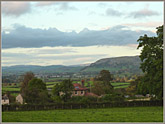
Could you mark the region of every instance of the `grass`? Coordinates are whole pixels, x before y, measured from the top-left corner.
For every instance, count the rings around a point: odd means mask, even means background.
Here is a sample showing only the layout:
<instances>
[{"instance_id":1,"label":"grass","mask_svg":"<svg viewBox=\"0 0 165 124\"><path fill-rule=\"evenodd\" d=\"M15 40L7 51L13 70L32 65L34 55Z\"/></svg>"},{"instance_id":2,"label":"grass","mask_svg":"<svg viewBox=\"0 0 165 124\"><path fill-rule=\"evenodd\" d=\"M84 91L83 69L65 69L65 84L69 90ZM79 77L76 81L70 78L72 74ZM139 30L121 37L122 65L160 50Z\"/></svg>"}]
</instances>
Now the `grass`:
<instances>
[{"instance_id":1,"label":"grass","mask_svg":"<svg viewBox=\"0 0 165 124\"><path fill-rule=\"evenodd\" d=\"M24 111L6 112L2 112L2 121L5 122L162 122L163 120L163 107L127 107L123 108L114 108L94 109L83 109L57 110L37 111Z\"/></svg>"},{"instance_id":2,"label":"grass","mask_svg":"<svg viewBox=\"0 0 165 124\"><path fill-rule=\"evenodd\" d=\"M112 86L124 85L130 85L130 83L126 82L114 82L110 84L114 85Z\"/></svg>"},{"instance_id":3,"label":"grass","mask_svg":"<svg viewBox=\"0 0 165 124\"><path fill-rule=\"evenodd\" d=\"M8 87L2 87L2 91L6 91L4 92L9 91L20 91L20 90L19 86L18 88Z\"/></svg>"}]
</instances>

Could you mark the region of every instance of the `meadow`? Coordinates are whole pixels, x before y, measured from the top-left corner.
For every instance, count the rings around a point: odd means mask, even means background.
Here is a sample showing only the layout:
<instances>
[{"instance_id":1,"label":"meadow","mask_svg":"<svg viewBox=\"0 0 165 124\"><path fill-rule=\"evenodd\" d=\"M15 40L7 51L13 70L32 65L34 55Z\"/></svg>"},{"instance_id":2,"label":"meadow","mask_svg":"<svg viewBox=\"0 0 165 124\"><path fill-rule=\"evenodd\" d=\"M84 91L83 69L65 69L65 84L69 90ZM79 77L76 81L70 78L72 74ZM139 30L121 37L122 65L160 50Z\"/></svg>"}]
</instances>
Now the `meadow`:
<instances>
[{"instance_id":1,"label":"meadow","mask_svg":"<svg viewBox=\"0 0 165 124\"><path fill-rule=\"evenodd\" d=\"M5 122L162 122L163 120L163 107L116 107L112 108L108 108L90 109L75 109L55 110L35 111L22 111L6 112L2 112L2 121Z\"/></svg>"}]
</instances>

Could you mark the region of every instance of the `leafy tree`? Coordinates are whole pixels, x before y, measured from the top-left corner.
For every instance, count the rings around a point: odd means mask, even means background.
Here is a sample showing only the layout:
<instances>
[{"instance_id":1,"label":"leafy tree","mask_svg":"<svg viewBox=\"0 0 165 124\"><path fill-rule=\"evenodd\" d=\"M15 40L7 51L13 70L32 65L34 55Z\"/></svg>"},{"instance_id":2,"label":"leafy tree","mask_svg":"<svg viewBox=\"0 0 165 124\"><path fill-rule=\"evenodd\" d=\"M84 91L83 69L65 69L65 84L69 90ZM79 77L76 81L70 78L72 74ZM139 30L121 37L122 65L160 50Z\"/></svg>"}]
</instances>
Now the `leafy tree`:
<instances>
[{"instance_id":1,"label":"leafy tree","mask_svg":"<svg viewBox=\"0 0 165 124\"><path fill-rule=\"evenodd\" d=\"M110 82L111 81L113 80L112 75L113 74L109 74L111 73L107 70L102 70L102 72L101 70L99 74L96 78L96 80L103 81L104 83L104 85L111 85Z\"/></svg>"},{"instance_id":2,"label":"leafy tree","mask_svg":"<svg viewBox=\"0 0 165 124\"><path fill-rule=\"evenodd\" d=\"M33 75L35 74L31 72L27 72L24 76L23 74L22 84L21 82L21 87L20 91L23 97L25 97L25 93L26 94L29 81L33 79L35 75Z\"/></svg>"},{"instance_id":3,"label":"leafy tree","mask_svg":"<svg viewBox=\"0 0 165 124\"><path fill-rule=\"evenodd\" d=\"M25 101L28 103L33 103L37 104L41 103L39 104L45 103L49 101L48 94L47 90L46 85L41 79L33 78L33 79L29 81L27 88L27 91L25 95Z\"/></svg>"},{"instance_id":4,"label":"leafy tree","mask_svg":"<svg viewBox=\"0 0 165 124\"><path fill-rule=\"evenodd\" d=\"M112 86L110 81L114 80L113 79L112 76L108 70L102 70L102 72L101 70L99 74L96 78L95 76L95 80L92 88L92 92L98 95L107 94L114 92L113 91L113 86Z\"/></svg>"},{"instance_id":5,"label":"leafy tree","mask_svg":"<svg viewBox=\"0 0 165 124\"><path fill-rule=\"evenodd\" d=\"M52 94L55 96L60 96L60 94L59 94L61 91L61 87L58 82L57 84L55 84L52 90Z\"/></svg>"},{"instance_id":6,"label":"leafy tree","mask_svg":"<svg viewBox=\"0 0 165 124\"><path fill-rule=\"evenodd\" d=\"M60 84L56 84L53 88L53 91L52 92L54 96L59 96L61 91L62 95L60 96L64 102L67 102L68 100L69 98L70 100L74 87L71 80L69 79L67 80L63 80Z\"/></svg>"},{"instance_id":7,"label":"leafy tree","mask_svg":"<svg viewBox=\"0 0 165 124\"><path fill-rule=\"evenodd\" d=\"M105 94L106 94L105 91L105 87L101 81L94 81L92 88L91 87L91 92L92 92L99 96Z\"/></svg>"},{"instance_id":8,"label":"leafy tree","mask_svg":"<svg viewBox=\"0 0 165 124\"><path fill-rule=\"evenodd\" d=\"M139 76L137 77L136 78L136 79L131 81L130 84L130 86L126 88L126 92L127 94L132 96L138 93L142 94L140 93L142 92L138 92L139 89L137 88L140 83L142 78L143 78L143 76Z\"/></svg>"},{"instance_id":9,"label":"leafy tree","mask_svg":"<svg viewBox=\"0 0 165 124\"><path fill-rule=\"evenodd\" d=\"M145 33L145 35L140 37L138 40L139 44L137 49L142 48L141 55L140 53L140 58L142 62L140 67L144 73L145 74L141 82L141 84L139 84L139 87L141 87L141 91L147 89L146 92L142 92L145 93L155 94L159 99L162 99L163 95L163 46L164 48L163 41L163 26L159 26L158 28L157 26L157 36L155 37L148 37Z\"/></svg>"}]
</instances>

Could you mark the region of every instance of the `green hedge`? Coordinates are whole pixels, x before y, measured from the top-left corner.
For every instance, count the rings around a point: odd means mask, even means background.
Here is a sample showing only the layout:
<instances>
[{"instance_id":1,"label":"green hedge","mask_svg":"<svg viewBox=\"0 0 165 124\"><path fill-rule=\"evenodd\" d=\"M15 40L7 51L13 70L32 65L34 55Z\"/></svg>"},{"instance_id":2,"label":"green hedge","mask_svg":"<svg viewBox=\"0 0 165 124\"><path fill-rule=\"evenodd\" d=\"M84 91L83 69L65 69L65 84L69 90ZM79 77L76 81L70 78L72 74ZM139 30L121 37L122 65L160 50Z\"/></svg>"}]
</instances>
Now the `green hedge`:
<instances>
[{"instance_id":1,"label":"green hedge","mask_svg":"<svg viewBox=\"0 0 165 124\"><path fill-rule=\"evenodd\" d=\"M54 104L55 103L43 105L31 104L26 104L22 105L16 104L6 105L2 105L2 111L20 111L24 110L22 111L37 110L44 110L61 109L73 109L90 108L100 108L117 107L125 107L142 106L163 106L163 101L134 101L130 102L114 102L116 103L108 102L100 102L94 103L94 102L86 104L84 103L66 103L56 104L58 103Z\"/></svg>"}]
</instances>

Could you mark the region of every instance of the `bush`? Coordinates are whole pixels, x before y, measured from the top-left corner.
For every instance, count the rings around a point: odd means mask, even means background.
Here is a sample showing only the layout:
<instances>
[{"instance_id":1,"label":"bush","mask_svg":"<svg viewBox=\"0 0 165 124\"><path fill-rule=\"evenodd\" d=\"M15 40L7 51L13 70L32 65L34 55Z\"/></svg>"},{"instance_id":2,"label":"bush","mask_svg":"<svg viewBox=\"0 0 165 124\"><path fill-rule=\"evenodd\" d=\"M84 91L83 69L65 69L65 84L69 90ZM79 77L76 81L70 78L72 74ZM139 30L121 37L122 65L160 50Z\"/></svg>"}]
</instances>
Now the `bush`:
<instances>
[{"instance_id":1,"label":"bush","mask_svg":"<svg viewBox=\"0 0 165 124\"><path fill-rule=\"evenodd\" d=\"M85 104L93 102L97 102L97 97L87 96L73 96L70 100L69 102L72 103L81 103Z\"/></svg>"},{"instance_id":2,"label":"bush","mask_svg":"<svg viewBox=\"0 0 165 124\"><path fill-rule=\"evenodd\" d=\"M58 103L62 103L63 101L60 96L53 96L52 98L53 102Z\"/></svg>"},{"instance_id":3,"label":"bush","mask_svg":"<svg viewBox=\"0 0 165 124\"><path fill-rule=\"evenodd\" d=\"M101 102L123 102L124 101L124 97L120 96L122 95L111 94L107 94L103 96L98 100Z\"/></svg>"}]
</instances>

